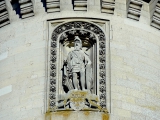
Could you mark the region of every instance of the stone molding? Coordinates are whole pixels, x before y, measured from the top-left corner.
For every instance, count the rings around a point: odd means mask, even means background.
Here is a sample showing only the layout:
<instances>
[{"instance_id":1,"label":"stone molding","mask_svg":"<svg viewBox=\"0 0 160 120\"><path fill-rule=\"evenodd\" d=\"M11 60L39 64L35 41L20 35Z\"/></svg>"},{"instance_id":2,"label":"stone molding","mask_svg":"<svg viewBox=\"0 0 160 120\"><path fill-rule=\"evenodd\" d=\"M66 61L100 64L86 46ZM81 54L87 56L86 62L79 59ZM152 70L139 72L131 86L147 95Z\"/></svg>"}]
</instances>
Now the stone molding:
<instances>
[{"instance_id":1,"label":"stone molding","mask_svg":"<svg viewBox=\"0 0 160 120\"><path fill-rule=\"evenodd\" d=\"M87 0L73 0L73 7L74 11L87 11Z\"/></svg>"},{"instance_id":2,"label":"stone molding","mask_svg":"<svg viewBox=\"0 0 160 120\"><path fill-rule=\"evenodd\" d=\"M160 0L156 0L152 2L151 2L150 6L151 20L151 26L156 27L154 28L160 29Z\"/></svg>"},{"instance_id":3,"label":"stone molding","mask_svg":"<svg viewBox=\"0 0 160 120\"><path fill-rule=\"evenodd\" d=\"M30 0L19 0L20 8L21 17L22 19L34 16L33 5L32 1Z\"/></svg>"},{"instance_id":4,"label":"stone molding","mask_svg":"<svg viewBox=\"0 0 160 120\"><path fill-rule=\"evenodd\" d=\"M60 79L59 74L61 68L59 68L59 62L56 62L60 60L59 56L61 49L59 52L60 46L59 48L60 41L65 34L65 32L69 32L67 31L73 32L77 30L86 31L90 33L90 37L94 38L96 40L98 49L97 54L97 74L96 81L97 79L96 88L96 93L99 97L100 101L100 106L108 109L110 105L110 100L109 102L110 95L108 95L109 93L110 85L109 79L110 81L109 75L109 64L108 66L109 63L106 64L106 61L109 61L109 56L108 52L109 46L108 42L109 38L109 31L103 31L101 27L93 22L87 21L89 20L80 19L76 19L71 21L66 22L62 22L62 23L51 29L54 31L50 32L49 32L51 39L50 41L50 38L48 38L50 42L49 44L48 55L49 53L48 62L48 88L47 86L48 91L48 95L47 100L46 102L50 102L46 105L50 107L46 110L51 109L56 106L57 98L58 95L63 92L60 89L59 85L61 81L59 81ZM108 34L106 39L106 33ZM52 22L48 23L51 24L51 23ZM94 83L96 82L95 80ZM107 41L107 45L106 43Z\"/></svg>"},{"instance_id":5,"label":"stone molding","mask_svg":"<svg viewBox=\"0 0 160 120\"><path fill-rule=\"evenodd\" d=\"M72 111L58 111L60 112L56 112L46 113L46 115L45 119L48 120L65 120L63 119L68 120L109 120L109 114L106 114L102 112L86 111L80 111L76 112Z\"/></svg>"},{"instance_id":6,"label":"stone molding","mask_svg":"<svg viewBox=\"0 0 160 120\"><path fill-rule=\"evenodd\" d=\"M125 17L138 21L139 21L143 23L143 21L146 25L146 21L150 22L150 25L158 29L160 29L159 20L160 13L159 12L159 1L157 0L153 0L149 2L151 3L144 4L144 1L142 0L129 0L125 1L105 0L101 0L97 1L97 0L91 3L91 1L87 0L72 0L72 3L66 3L65 1L61 0L48 0L46 1L42 0L43 7L44 7L46 12L49 13L60 12L64 12L64 10L72 10L76 12L76 11L80 11L85 12L83 11L91 12L89 11L95 9L94 13L95 12L101 12L101 14L104 14L104 12L106 16L111 15L120 16L118 15ZM20 15L19 16L19 17L24 19L25 18L31 17L35 15L37 13L33 12L36 11L35 8L38 8L40 3L36 4L37 2L33 0L25 0L23 1L19 0L18 5L20 5L20 13L15 12ZM143 20L146 19L150 18L145 16L150 16L151 20ZM7 17L12 19L13 16L10 15ZM7 25L8 24L8 20L7 19L7 23L3 23ZM71 8L66 8L66 4L69 7ZM73 8L70 7L74 6L73 7ZM141 20L142 18L142 22Z\"/></svg>"},{"instance_id":7,"label":"stone molding","mask_svg":"<svg viewBox=\"0 0 160 120\"><path fill-rule=\"evenodd\" d=\"M102 0L101 3L101 12L104 13L110 14L114 14L115 4L115 0Z\"/></svg>"},{"instance_id":8,"label":"stone molding","mask_svg":"<svg viewBox=\"0 0 160 120\"><path fill-rule=\"evenodd\" d=\"M0 3L0 28L6 25L10 24L9 16L6 5L5 0L1 0Z\"/></svg>"},{"instance_id":9,"label":"stone molding","mask_svg":"<svg viewBox=\"0 0 160 120\"><path fill-rule=\"evenodd\" d=\"M60 12L60 0L46 0L46 12L49 13L56 12Z\"/></svg>"},{"instance_id":10,"label":"stone molding","mask_svg":"<svg viewBox=\"0 0 160 120\"><path fill-rule=\"evenodd\" d=\"M127 17L135 20L139 21L141 15L142 5L143 7L143 2L140 0L128 0L127 7Z\"/></svg>"}]
</instances>

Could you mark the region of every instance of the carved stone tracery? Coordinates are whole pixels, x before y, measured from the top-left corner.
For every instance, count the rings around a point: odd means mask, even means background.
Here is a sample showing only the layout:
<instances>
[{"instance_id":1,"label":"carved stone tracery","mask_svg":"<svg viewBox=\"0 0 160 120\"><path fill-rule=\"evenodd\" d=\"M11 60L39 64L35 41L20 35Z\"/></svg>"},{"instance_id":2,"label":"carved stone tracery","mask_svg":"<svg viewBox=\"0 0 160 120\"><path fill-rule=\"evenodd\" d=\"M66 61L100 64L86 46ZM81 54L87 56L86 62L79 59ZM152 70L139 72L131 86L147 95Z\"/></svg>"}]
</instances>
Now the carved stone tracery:
<instances>
[{"instance_id":1,"label":"carved stone tracery","mask_svg":"<svg viewBox=\"0 0 160 120\"><path fill-rule=\"evenodd\" d=\"M99 63L99 68L96 69L99 69L99 73L97 73L99 84L98 89L99 87L99 92L100 106L104 108L106 108L106 74L105 65L106 57L105 53L106 49L105 40L106 39L105 36L104 32L97 26L95 24L87 22L75 21L74 22L70 22L63 24L59 26L53 31L52 36L51 47L50 51L51 55L50 60L50 91L49 95L50 99L50 108L52 109L56 104L56 81L57 72L56 74L57 68L56 66L58 61L57 60L58 55L57 54L57 43L60 42L63 44L67 43L68 42L67 39L68 35L72 34L73 35L77 33L84 35L87 34L92 41L86 41L90 44L94 44L97 40L99 44L98 46L99 48L99 52L97 50L97 53L99 53L99 58L98 57L97 61L100 61L95 64Z\"/></svg>"}]
</instances>

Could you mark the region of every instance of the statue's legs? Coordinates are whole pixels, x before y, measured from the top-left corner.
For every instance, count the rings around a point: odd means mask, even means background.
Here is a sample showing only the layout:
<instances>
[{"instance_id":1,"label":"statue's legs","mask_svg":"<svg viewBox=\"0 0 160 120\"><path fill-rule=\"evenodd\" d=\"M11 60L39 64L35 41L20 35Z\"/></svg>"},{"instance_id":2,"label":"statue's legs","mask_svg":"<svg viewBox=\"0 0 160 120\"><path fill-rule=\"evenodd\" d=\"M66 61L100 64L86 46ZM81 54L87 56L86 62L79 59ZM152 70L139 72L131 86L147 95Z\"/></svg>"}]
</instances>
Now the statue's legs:
<instances>
[{"instance_id":1,"label":"statue's legs","mask_svg":"<svg viewBox=\"0 0 160 120\"><path fill-rule=\"evenodd\" d=\"M82 87L82 90L85 90L85 73L84 72L80 72L80 79Z\"/></svg>"},{"instance_id":2,"label":"statue's legs","mask_svg":"<svg viewBox=\"0 0 160 120\"><path fill-rule=\"evenodd\" d=\"M91 83L88 79L87 84L87 90L90 90L91 88L90 89Z\"/></svg>"},{"instance_id":3,"label":"statue's legs","mask_svg":"<svg viewBox=\"0 0 160 120\"><path fill-rule=\"evenodd\" d=\"M78 73L73 73L73 83L76 90L78 90L78 87L77 89L78 85L77 74Z\"/></svg>"},{"instance_id":4,"label":"statue's legs","mask_svg":"<svg viewBox=\"0 0 160 120\"><path fill-rule=\"evenodd\" d=\"M89 90L90 92L91 88L92 76L92 69L90 65L87 65L86 70L86 78L87 90Z\"/></svg>"}]
</instances>

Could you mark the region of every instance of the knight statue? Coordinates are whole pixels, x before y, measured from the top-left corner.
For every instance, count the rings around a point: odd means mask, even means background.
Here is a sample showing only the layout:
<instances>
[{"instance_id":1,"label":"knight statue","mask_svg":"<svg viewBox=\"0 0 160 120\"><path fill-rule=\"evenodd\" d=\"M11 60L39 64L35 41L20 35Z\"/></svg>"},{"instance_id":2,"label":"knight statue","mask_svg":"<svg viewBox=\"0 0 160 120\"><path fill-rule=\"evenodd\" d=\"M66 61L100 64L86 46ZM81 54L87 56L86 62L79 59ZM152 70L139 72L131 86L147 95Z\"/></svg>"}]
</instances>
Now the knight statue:
<instances>
[{"instance_id":1,"label":"knight statue","mask_svg":"<svg viewBox=\"0 0 160 120\"><path fill-rule=\"evenodd\" d=\"M88 55L83 51L82 50L82 43L81 39L77 36L75 36L74 43L74 50L68 53L67 60L64 61L63 72L64 70L63 77L63 85L67 87L69 91L70 90L74 89L77 90L86 90L86 89L90 91L92 83L92 74L91 61Z\"/></svg>"}]
</instances>

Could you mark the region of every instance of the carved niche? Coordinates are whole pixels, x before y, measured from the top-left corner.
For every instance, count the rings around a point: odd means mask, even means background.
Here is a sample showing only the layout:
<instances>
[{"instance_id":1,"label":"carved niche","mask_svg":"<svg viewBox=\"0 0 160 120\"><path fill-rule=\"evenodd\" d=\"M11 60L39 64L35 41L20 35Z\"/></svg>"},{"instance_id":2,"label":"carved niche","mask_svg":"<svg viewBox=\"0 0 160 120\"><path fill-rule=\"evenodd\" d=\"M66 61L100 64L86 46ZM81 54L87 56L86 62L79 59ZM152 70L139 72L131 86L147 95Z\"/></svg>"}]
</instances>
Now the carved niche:
<instances>
[{"instance_id":1,"label":"carved niche","mask_svg":"<svg viewBox=\"0 0 160 120\"><path fill-rule=\"evenodd\" d=\"M106 69L106 42L106 37L105 33L99 25L91 22L86 21L74 20L76 21L63 22L55 27L55 28L52 32L49 51L50 56L49 61L49 72L48 76L49 82L48 100L49 104L48 104L50 111L54 111L55 108L60 108L65 105L63 104L67 105L68 99L69 96L73 98L73 95L82 96L80 97L84 99L79 103L79 107L75 108L74 101L70 99L69 107L73 108L75 110L81 109L82 104L87 104L85 100L86 98L89 104L94 107L93 100L97 104L102 108L107 108L107 95L106 74L108 69ZM81 67L74 69L71 65L72 70L68 70L68 66L72 62L77 60L69 61L67 56L74 58L74 55L79 57L80 53L82 57L76 58L81 62L76 62L76 65L81 63ZM81 52L77 52L75 49L76 45L76 40L81 46ZM84 74L80 74L82 73L76 70L80 68L84 68ZM88 80L87 76L91 75L90 76L91 81L88 88ZM78 83L74 84L74 76L75 74ZM82 84L82 76L84 75L83 81L86 81ZM88 68L89 61L91 61L91 64ZM74 71L71 74L70 71ZM91 100L90 102L90 98L94 98ZM61 105L61 101L64 103ZM84 60L80 59L83 58Z\"/></svg>"}]
</instances>

